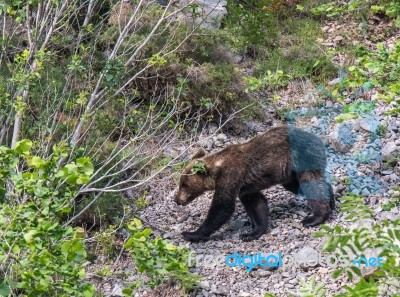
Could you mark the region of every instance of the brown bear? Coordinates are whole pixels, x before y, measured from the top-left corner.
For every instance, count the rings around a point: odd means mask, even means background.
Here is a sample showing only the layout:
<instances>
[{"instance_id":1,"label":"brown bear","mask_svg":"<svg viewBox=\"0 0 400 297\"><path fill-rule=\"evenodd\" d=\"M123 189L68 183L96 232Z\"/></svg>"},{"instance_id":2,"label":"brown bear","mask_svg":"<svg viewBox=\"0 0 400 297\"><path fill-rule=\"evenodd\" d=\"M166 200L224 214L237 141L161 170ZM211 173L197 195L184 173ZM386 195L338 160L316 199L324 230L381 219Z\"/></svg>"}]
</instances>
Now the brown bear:
<instances>
[{"instance_id":1,"label":"brown bear","mask_svg":"<svg viewBox=\"0 0 400 297\"><path fill-rule=\"evenodd\" d=\"M322 223L327 220L334 206L333 194L331 185L325 181L324 174L326 163L325 147L320 138L315 135L291 126L274 127L263 134L257 136L242 144L231 145L215 153L207 155L202 148L193 156L192 160L184 170L179 183L179 189L174 201L180 205L186 205L206 191L215 191L207 217L200 227L195 232L183 232L184 239L192 241L208 240L210 235L227 222L234 211L236 198L238 196L251 220L252 232L240 235L242 240L247 241L259 238L267 231L269 218L267 200L261 191L274 185L280 184L286 189L294 193L304 195L312 209L312 215L305 218L302 222L305 227L311 227Z\"/></svg>"}]
</instances>

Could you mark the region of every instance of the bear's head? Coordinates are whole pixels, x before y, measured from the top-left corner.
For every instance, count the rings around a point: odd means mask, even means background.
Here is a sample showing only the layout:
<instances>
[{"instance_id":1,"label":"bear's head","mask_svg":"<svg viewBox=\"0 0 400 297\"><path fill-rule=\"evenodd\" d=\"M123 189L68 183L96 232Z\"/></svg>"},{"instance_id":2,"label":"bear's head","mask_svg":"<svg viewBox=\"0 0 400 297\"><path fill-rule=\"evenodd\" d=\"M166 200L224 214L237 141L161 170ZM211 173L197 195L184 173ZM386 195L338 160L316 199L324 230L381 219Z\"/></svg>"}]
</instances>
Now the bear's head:
<instances>
[{"instance_id":1,"label":"bear's head","mask_svg":"<svg viewBox=\"0 0 400 297\"><path fill-rule=\"evenodd\" d=\"M206 155L206 151L204 149L200 149L192 158L192 159L188 165L183 171L179 183L179 188L174 200L179 205L186 205L202 194L206 191L215 190L215 183L213 178L211 175L211 171L209 165L203 157Z\"/></svg>"}]
</instances>

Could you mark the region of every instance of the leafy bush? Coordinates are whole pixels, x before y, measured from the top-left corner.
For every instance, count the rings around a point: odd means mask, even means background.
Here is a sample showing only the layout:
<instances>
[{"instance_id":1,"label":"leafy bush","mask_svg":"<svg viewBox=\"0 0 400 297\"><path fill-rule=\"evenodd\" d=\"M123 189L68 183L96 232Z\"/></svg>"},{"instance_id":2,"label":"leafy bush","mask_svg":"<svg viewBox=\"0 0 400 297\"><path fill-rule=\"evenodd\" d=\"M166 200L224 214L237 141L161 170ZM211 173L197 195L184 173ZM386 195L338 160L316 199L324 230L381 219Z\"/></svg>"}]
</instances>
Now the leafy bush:
<instances>
[{"instance_id":1,"label":"leafy bush","mask_svg":"<svg viewBox=\"0 0 400 297\"><path fill-rule=\"evenodd\" d=\"M343 113L341 114L335 118L336 122L340 123L346 120L351 119L358 118L356 117L362 116L369 113L373 111L375 107L375 103L373 102L367 102L357 101L357 102L350 104L345 105L343 109Z\"/></svg>"},{"instance_id":2,"label":"leafy bush","mask_svg":"<svg viewBox=\"0 0 400 297\"><path fill-rule=\"evenodd\" d=\"M355 287L345 286L348 293L337 295L341 296L371 296L377 296L378 292L386 293L382 290L385 284L389 283L393 280L398 280L400 276L400 268L396 265L400 248L400 219L393 221L389 221L385 219L379 224L374 224L374 213L369 207L365 205L361 196L350 194L341 198L341 211L346 214L345 219L354 222L371 222L373 228L365 226L350 228L349 227L343 228L339 226L330 227L325 225L322 227L323 231L317 233L316 236L321 237L326 237L326 241L322 250L329 252L337 252L351 258L352 256L365 257L365 253L369 251L375 251L377 256L384 258L383 265L374 271L371 275L366 278L362 278L356 283ZM351 266L335 270L332 277L336 278L345 272L349 280L353 280L355 275L362 277L362 273L356 265ZM357 209L356 213L353 209Z\"/></svg>"},{"instance_id":3,"label":"leafy bush","mask_svg":"<svg viewBox=\"0 0 400 297\"><path fill-rule=\"evenodd\" d=\"M185 288L189 289L199 282L200 277L189 272L188 261L189 250L185 247L178 247L160 238L151 239L151 229L147 228L143 229L142 224L139 219L134 219L127 227L131 234L130 238L126 241L125 247L132 255L137 266L138 272L145 272L149 277L149 281L148 285L153 288L163 282L176 282L180 284ZM124 290L125 294L131 294L133 289L141 285L141 281Z\"/></svg>"},{"instance_id":4,"label":"leafy bush","mask_svg":"<svg viewBox=\"0 0 400 297\"><path fill-rule=\"evenodd\" d=\"M249 1L227 0L227 8L228 14L224 21L225 29L231 33L231 41L235 48L245 49L252 45L256 45L269 46L273 45L277 37L277 29L275 26L275 15L276 11L272 12L273 8L274 0Z\"/></svg>"},{"instance_id":5,"label":"leafy bush","mask_svg":"<svg viewBox=\"0 0 400 297\"><path fill-rule=\"evenodd\" d=\"M369 50L363 47L358 47L356 53L358 57L355 65L348 68L349 73L347 77L337 83L331 94L341 100L346 96L355 97L363 95L365 91L371 90L373 87L377 88L377 93L376 98L392 104L393 108L390 113L395 114L400 113L400 102L399 98L400 92L400 67L398 62L398 58L400 54L400 41L398 40L394 46L389 49L382 44L378 44L376 51Z\"/></svg>"},{"instance_id":6,"label":"leafy bush","mask_svg":"<svg viewBox=\"0 0 400 297\"><path fill-rule=\"evenodd\" d=\"M191 106L209 110L212 115L218 116L218 114L222 114L225 118L237 110L252 103L254 103L245 91L245 86L241 75L238 69L232 64L213 64L205 63L198 67L191 67L187 69L188 74L187 78L184 82L185 86L185 90L182 94ZM254 115L260 115L255 108L247 110Z\"/></svg>"},{"instance_id":7,"label":"leafy bush","mask_svg":"<svg viewBox=\"0 0 400 297\"><path fill-rule=\"evenodd\" d=\"M397 0L350 0L352 1L346 0L348 1L335 1L323 4L315 7L311 10L314 15L324 15L328 17L335 17L339 15L348 14L358 15L354 13L356 11L361 12L361 15L369 12L376 13L382 13L386 15L391 18L397 18L396 23L400 26L400 5Z\"/></svg>"},{"instance_id":8,"label":"leafy bush","mask_svg":"<svg viewBox=\"0 0 400 297\"><path fill-rule=\"evenodd\" d=\"M265 76L260 78L250 77L245 77L243 78L247 88L244 90L247 92L251 92L256 91L262 88L269 88L274 89L274 88L286 86L288 83L292 78L292 76L284 73L283 71L279 70L278 70L274 73L273 73L269 70L268 70Z\"/></svg>"},{"instance_id":9,"label":"leafy bush","mask_svg":"<svg viewBox=\"0 0 400 297\"><path fill-rule=\"evenodd\" d=\"M33 142L27 140L22 140L16 144L15 148L0 147L0 191L1 195L0 210L0 271L2 271L0 287L0 294L6 295L49 296L93 296L94 288L89 284L82 282L84 275L86 253L83 240L85 232L82 228L74 228L70 226L63 226L60 220L62 215L71 211L71 204L80 186L88 182L93 171L93 167L88 158L81 158L64 166L59 167L58 162L67 152L66 146L54 147L52 158L46 159L29 154Z\"/></svg>"},{"instance_id":10,"label":"leafy bush","mask_svg":"<svg viewBox=\"0 0 400 297\"><path fill-rule=\"evenodd\" d=\"M374 257L380 257L384 259L383 265L379 267L371 273L367 275L363 275L361 270L356 265L352 265L335 270L332 275L334 279L345 273L349 281L355 280L356 282L353 286L349 285L344 286L346 292L333 295L328 290L324 289L324 283L317 284L315 280L315 276L312 276L309 283L302 281L301 286L296 296L307 297L319 296L320 297L330 296L341 297L355 297L364 296L368 297L389 296L390 292L386 291L385 286L389 284L393 285L397 291L400 289L398 281L400 277L400 268L398 265L398 257L400 250L400 219L389 221L385 219L378 224L374 222L374 211L364 204L362 196L349 194L341 198L341 212L346 214L345 219L349 221L357 224L353 227L342 227L338 225L332 227L325 225L321 227L323 230L316 233L316 237L325 237L326 240L322 251L346 257L351 260L355 257L366 257L364 253L371 252L375 252ZM264 297L274 297L273 294L267 293ZM362 222L368 223L364 227ZM354 276L359 277L356 281ZM361 225L357 226L360 221Z\"/></svg>"}]
</instances>

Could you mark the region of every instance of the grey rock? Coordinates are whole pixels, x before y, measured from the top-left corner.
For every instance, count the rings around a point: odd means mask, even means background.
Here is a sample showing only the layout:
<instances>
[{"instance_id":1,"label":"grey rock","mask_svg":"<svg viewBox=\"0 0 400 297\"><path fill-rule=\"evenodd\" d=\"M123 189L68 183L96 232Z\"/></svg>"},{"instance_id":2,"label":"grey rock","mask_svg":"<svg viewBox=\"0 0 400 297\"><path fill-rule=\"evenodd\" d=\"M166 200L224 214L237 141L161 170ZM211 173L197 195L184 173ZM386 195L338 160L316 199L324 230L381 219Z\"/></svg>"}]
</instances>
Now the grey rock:
<instances>
[{"instance_id":1,"label":"grey rock","mask_svg":"<svg viewBox=\"0 0 400 297\"><path fill-rule=\"evenodd\" d=\"M210 124L209 128L208 129L209 134L212 134L216 132L218 128L216 125Z\"/></svg>"},{"instance_id":2,"label":"grey rock","mask_svg":"<svg viewBox=\"0 0 400 297\"><path fill-rule=\"evenodd\" d=\"M177 218L177 222L180 223L181 223L187 220L188 219L188 215L186 214L184 215L183 215Z\"/></svg>"},{"instance_id":3,"label":"grey rock","mask_svg":"<svg viewBox=\"0 0 400 297\"><path fill-rule=\"evenodd\" d=\"M301 268L306 269L309 267L314 267L318 265L318 260L319 254L318 256L318 251L309 246L304 246L297 254L297 259Z\"/></svg>"},{"instance_id":4,"label":"grey rock","mask_svg":"<svg viewBox=\"0 0 400 297\"><path fill-rule=\"evenodd\" d=\"M201 281L199 285L199 287L203 289L208 290L211 288L211 285L209 281Z\"/></svg>"},{"instance_id":5,"label":"grey rock","mask_svg":"<svg viewBox=\"0 0 400 297\"><path fill-rule=\"evenodd\" d=\"M341 82L343 79L344 78L338 77L340 78L336 78L328 82L328 85L334 85Z\"/></svg>"},{"instance_id":6,"label":"grey rock","mask_svg":"<svg viewBox=\"0 0 400 297\"><path fill-rule=\"evenodd\" d=\"M383 161L387 161L397 153L400 151L400 148L397 147L395 143L396 142L387 142L382 149L382 159Z\"/></svg>"},{"instance_id":7,"label":"grey rock","mask_svg":"<svg viewBox=\"0 0 400 297\"><path fill-rule=\"evenodd\" d=\"M320 138L325 146L328 146L329 145L329 141L328 136L324 135L319 135Z\"/></svg>"},{"instance_id":8,"label":"grey rock","mask_svg":"<svg viewBox=\"0 0 400 297\"><path fill-rule=\"evenodd\" d=\"M218 140L214 142L214 145L217 147L223 147L224 146L224 142L219 140Z\"/></svg>"},{"instance_id":9,"label":"grey rock","mask_svg":"<svg viewBox=\"0 0 400 297\"><path fill-rule=\"evenodd\" d=\"M390 211L383 211L378 214L378 218L382 220L385 219L389 220L390 221L394 221L400 218L399 215L397 215Z\"/></svg>"},{"instance_id":10,"label":"grey rock","mask_svg":"<svg viewBox=\"0 0 400 297\"><path fill-rule=\"evenodd\" d=\"M178 18L190 24L194 22L203 28L215 30L220 28L223 17L227 14L226 5L226 0L197 0L193 1L187 0L179 0L177 7L179 9L188 5L189 4L193 5L198 4L201 10L195 17L189 12L181 12L178 14Z\"/></svg>"},{"instance_id":11,"label":"grey rock","mask_svg":"<svg viewBox=\"0 0 400 297\"><path fill-rule=\"evenodd\" d=\"M242 62L243 58L243 56L241 55L235 55L234 57L234 61L235 63L239 63Z\"/></svg>"},{"instance_id":12,"label":"grey rock","mask_svg":"<svg viewBox=\"0 0 400 297\"><path fill-rule=\"evenodd\" d=\"M273 235L278 235L282 232L281 231L279 228L275 228L271 230L270 234Z\"/></svg>"},{"instance_id":13,"label":"grey rock","mask_svg":"<svg viewBox=\"0 0 400 297\"><path fill-rule=\"evenodd\" d=\"M121 297L119 296L125 296L122 291L122 287L117 283L118 284L115 284L111 294L113 296Z\"/></svg>"},{"instance_id":14,"label":"grey rock","mask_svg":"<svg viewBox=\"0 0 400 297\"><path fill-rule=\"evenodd\" d=\"M254 121L247 121L245 124L247 128L251 131L256 132L260 132L264 131L264 129L261 123Z\"/></svg>"},{"instance_id":15,"label":"grey rock","mask_svg":"<svg viewBox=\"0 0 400 297\"><path fill-rule=\"evenodd\" d=\"M165 239L171 238L173 234L174 233L169 232L165 232L167 233L164 233L162 237Z\"/></svg>"},{"instance_id":16,"label":"grey rock","mask_svg":"<svg viewBox=\"0 0 400 297\"><path fill-rule=\"evenodd\" d=\"M219 295L228 296L230 292L229 288L226 286L223 286L219 287L214 290L212 290L212 292Z\"/></svg>"},{"instance_id":17,"label":"grey rock","mask_svg":"<svg viewBox=\"0 0 400 297\"><path fill-rule=\"evenodd\" d=\"M258 275L260 277L265 277L271 275L271 271L270 270L258 269L256 273L256 275Z\"/></svg>"},{"instance_id":18,"label":"grey rock","mask_svg":"<svg viewBox=\"0 0 400 297\"><path fill-rule=\"evenodd\" d=\"M370 193L370 191L366 188L364 188L361 193L364 195L369 195Z\"/></svg>"},{"instance_id":19,"label":"grey rock","mask_svg":"<svg viewBox=\"0 0 400 297\"><path fill-rule=\"evenodd\" d=\"M216 138L217 138L217 140L225 142L228 138L224 133L219 133L221 134L218 134Z\"/></svg>"},{"instance_id":20,"label":"grey rock","mask_svg":"<svg viewBox=\"0 0 400 297\"><path fill-rule=\"evenodd\" d=\"M228 225L227 230L235 231L239 230L243 228L245 224L245 221L240 219L238 219L233 221Z\"/></svg>"},{"instance_id":21,"label":"grey rock","mask_svg":"<svg viewBox=\"0 0 400 297\"><path fill-rule=\"evenodd\" d=\"M368 118L360 119L359 118L359 123L361 128L369 132L375 133L378 127L379 123L375 118L371 117L366 117Z\"/></svg>"},{"instance_id":22,"label":"grey rock","mask_svg":"<svg viewBox=\"0 0 400 297\"><path fill-rule=\"evenodd\" d=\"M351 224L350 226L350 230L362 228L372 229L374 222L371 220L367 219L363 219L363 220L358 221Z\"/></svg>"},{"instance_id":23,"label":"grey rock","mask_svg":"<svg viewBox=\"0 0 400 297\"><path fill-rule=\"evenodd\" d=\"M354 142L354 137L352 134L351 129L352 125L350 124L346 123L344 124L340 124L336 125L332 132L329 135L329 141L332 145L335 150L339 152L344 153L349 152Z\"/></svg>"}]
</instances>

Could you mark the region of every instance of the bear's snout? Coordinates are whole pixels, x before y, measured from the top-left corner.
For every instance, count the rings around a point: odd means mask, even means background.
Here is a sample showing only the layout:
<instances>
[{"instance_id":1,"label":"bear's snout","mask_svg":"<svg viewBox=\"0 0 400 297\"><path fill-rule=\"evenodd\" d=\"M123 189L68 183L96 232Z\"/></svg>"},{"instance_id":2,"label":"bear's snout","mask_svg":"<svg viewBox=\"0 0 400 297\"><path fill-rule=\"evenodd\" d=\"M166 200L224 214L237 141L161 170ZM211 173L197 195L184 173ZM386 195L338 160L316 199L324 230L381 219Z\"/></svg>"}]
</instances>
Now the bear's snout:
<instances>
[{"instance_id":1,"label":"bear's snout","mask_svg":"<svg viewBox=\"0 0 400 297\"><path fill-rule=\"evenodd\" d=\"M196 198L196 196L191 196L186 193L183 191L178 191L178 192L174 198L174 200L178 205L182 205L184 206L188 204Z\"/></svg>"},{"instance_id":2,"label":"bear's snout","mask_svg":"<svg viewBox=\"0 0 400 297\"><path fill-rule=\"evenodd\" d=\"M174 199L175 203L177 203L179 205L184 205L186 201L186 199L182 199L183 197L181 196L183 196L180 192L179 190L178 192L175 196Z\"/></svg>"}]
</instances>

